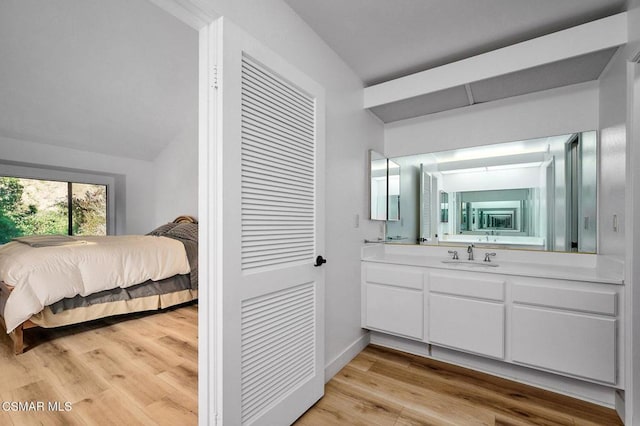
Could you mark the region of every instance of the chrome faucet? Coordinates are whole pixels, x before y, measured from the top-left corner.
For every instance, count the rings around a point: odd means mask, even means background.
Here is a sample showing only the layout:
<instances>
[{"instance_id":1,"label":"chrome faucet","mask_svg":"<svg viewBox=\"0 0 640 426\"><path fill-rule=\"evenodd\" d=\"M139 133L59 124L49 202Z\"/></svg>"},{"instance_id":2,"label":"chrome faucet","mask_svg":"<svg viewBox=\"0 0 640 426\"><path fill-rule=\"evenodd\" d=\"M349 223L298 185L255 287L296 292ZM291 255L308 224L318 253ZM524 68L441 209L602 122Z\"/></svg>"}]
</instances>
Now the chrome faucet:
<instances>
[{"instance_id":1,"label":"chrome faucet","mask_svg":"<svg viewBox=\"0 0 640 426\"><path fill-rule=\"evenodd\" d=\"M473 249L474 245L472 244L470 245L469 245L467 249L467 253L469 254L468 259L469 261L473 261L474 259L473 253Z\"/></svg>"},{"instance_id":2,"label":"chrome faucet","mask_svg":"<svg viewBox=\"0 0 640 426\"><path fill-rule=\"evenodd\" d=\"M487 262L491 262L490 257L492 256L496 256L496 253L494 252L491 253L487 252L486 251L484 261Z\"/></svg>"}]
</instances>

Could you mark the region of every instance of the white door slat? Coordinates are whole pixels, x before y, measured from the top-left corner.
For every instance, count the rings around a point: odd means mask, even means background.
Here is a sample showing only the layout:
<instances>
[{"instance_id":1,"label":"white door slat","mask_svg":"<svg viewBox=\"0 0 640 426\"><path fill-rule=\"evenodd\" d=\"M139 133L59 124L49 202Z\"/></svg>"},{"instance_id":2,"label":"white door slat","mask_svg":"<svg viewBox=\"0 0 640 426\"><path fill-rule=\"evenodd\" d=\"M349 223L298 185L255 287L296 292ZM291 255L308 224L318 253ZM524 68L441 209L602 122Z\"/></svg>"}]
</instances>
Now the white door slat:
<instances>
[{"instance_id":1,"label":"white door slat","mask_svg":"<svg viewBox=\"0 0 640 426\"><path fill-rule=\"evenodd\" d=\"M284 96L292 103L299 106L304 110L310 110L309 120L313 120L313 100L306 95L287 83L282 81L267 71L261 68L261 66L252 62L248 58L243 58L243 77L247 80L252 80L259 81L262 87L273 92Z\"/></svg>"},{"instance_id":2,"label":"white door slat","mask_svg":"<svg viewBox=\"0 0 640 426\"><path fill-rule=\"evenodd\" d=\"M298 107L303 111L313 110L313 101L303 93L276 78L275 79L266 72L254 64L244 61L244 75L245 81L257 82L266 91L272 92L274 96L282 97L292 104ZM308 119L312 119L313 115L312 113Z\"/></svg>"},{"instance_id":3,"label":"white door slat","mask_svg":"<svg viewBox=\"0 0 640 426\"><path fill-rule=\"evenodd\" d=\"M244 145L248 144L253 147L259 150L264 146L269 148L268 152L275 154L277 159L282 151L286 153L285 157L291 157L295 159L299 158L305 161L301 161L301 165L313 169L314 163L312 154L307 147L298 140L279 134L265 132L264 128L258 127L251 123L243 123L243 133L242 137ZM254 149L254 152L259 153L261 152Z\"/></svg>"},{"instance_id":4,"label":"white door slat","mask_svg":"<svg viewBox=\"0 0 640 426\"><path fill-rule=\"evenodd\" d=\"M290 120L302 122L310 121L310 112L301 110L298 106L270 91L266 93L257 86L260 84L255 82L250 79L247 79L247 83L243 88L243 96L254 98L257 104L271 107Z\"/></svg>"},{"instance_id":5,"label":"white door slat","mask_svg":"<svg viewBox=\"0 0 640 426\"><path fill-rule=\"evenodd\" d=\"M305 176L292 170L293 171L285 171L273 164L269 164L263 160L250 159L242 162L242 166L248 169L245 173L265 174L271 176L275 176L306 184L314 184L315 183L312 175Z\"/></svg>"},{"instance_id":6,"label":"white door slat","mask_svg":"<svg viewBox=\"0 0 640 426\"><path fill-rule=\"evenodd\" d=\"M249 149L243 150L243 156L242 164L252 163L255 165L262 165L271 167L274 170L279 170L288 175L297 175L302 174L306 176L313 176L313 167L306 165L306 167L300 167L282 158L281 155L276 156L269 154L260 153L259 155L255 155L253 151Z\"/></svg>"},{"instance_id":7,"label":"white door slat","mask_svg":"<svg viewBox=\"0 0 640 426\"><path fill-rule=\"evenodd\" d=\"M255 139L250 135L243 136L243 144L242 149L243 153L247 152L260 158L269 159L280 159L281 162L287 162L293 166L294 165L301 170L301 172L313 173L313 163L308 159L304 153L293 150L290 146L280 146L265 139Z\"/></svg>"},{"instance_id":8,"label":"white door slat","mask_svg":"<svg viewBox=\"0 0 640 426\"><path fill-rule=\"evenodd\" d=\"M306 98L305 95L295 90L290 90L291 88L279 81L272 79L263 72L254 67L250 63L244 70L244 84L253 84L259 87L262 91L270 93L271 97L282 100L284 102L289 104L294 108L305 114L306 119L313 120L314 114L314 102Z\"/></svg>"},{"instance_id":9,"label":"white door slat","mask_svg":"<svg viewBox=\"0 0 640 426\"><path fill-rule=\"evenodd\" d=\"M260 111L253 109L248 105L242 116L242 121L243 125L251 126L266 131L298 145L302 146L307 145L311 148L313 141L313 134L305 134L283 126L281 124L274 121Z\"/></svg>"},{"instance_id":10,"label":"white door slat","mask_svg":"<svg viewBox=\"0 0 640 426\"><path fill-rule=\"evenodd\" d=\"M246 105L248 110L263 112L265 116L268 116L272 121L280 124L288 128L294 129L304 135L313 135L314 130L312 125L302 117L295 114L295 111L288 109L287 106L279 104L275 99L268 100L263 97L270 95L263 93L256 93L249 88L244 88L242 93L243 101Z\"/></svg>"}]
</instances>

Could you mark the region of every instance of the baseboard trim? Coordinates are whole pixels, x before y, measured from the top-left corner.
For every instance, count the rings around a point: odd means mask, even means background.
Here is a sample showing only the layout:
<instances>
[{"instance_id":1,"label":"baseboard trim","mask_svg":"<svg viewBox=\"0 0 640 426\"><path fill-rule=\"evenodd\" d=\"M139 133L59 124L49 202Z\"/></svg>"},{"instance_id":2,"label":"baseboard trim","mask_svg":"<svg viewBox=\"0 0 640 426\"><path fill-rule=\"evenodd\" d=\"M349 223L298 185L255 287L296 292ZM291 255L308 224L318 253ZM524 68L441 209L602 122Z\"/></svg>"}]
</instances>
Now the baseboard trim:
<instances>
[{"instance_id":1,"label":"baseboard trim","mask_svg":"<svg viewBox=\"0 0 640 426\"><path fill-rule=\"evenodd\" d=\"M609 408L616 408L616 389L606 386L583 381L500 361L439 347L432 346L429 351L429 346L425 343L410 340L381 333L371 332L370 342L374 344L457 365L550 391L597 404Z\"/></svg>"},{"instance_id":2,"label":"baseboard trim","mask_svg":"<svg viewBox=\"0 0 640 426\"><path fill-rule=\"evenodd\" d=\"M325 383L329 381L334 376L345 366L363 350L366 348L370 341L370 334L367 332L361 336L350 345L342 352L325 366Z\"/></svg>"}]
</instances>

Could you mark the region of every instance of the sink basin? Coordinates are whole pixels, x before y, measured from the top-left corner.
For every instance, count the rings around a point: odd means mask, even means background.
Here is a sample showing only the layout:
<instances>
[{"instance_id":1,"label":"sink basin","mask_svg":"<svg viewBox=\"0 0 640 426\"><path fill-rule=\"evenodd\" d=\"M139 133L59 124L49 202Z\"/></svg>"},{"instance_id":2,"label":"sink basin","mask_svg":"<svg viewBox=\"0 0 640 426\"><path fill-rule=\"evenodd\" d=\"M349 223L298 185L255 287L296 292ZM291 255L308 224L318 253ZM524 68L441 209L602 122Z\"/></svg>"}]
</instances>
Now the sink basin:
<instances>
[{"instance_id":1,"label":"sink basin","mask_svg":"<svg viewBox=\"0 0 640 426\"><path fill-rule=\"evenodd\" d=\"M442 260L441 262L446 264L464 267L479 268L494 267L498 267L499 265L495 263L489 262L475 261L453 260Z\"/></svg>"}]
</instances>

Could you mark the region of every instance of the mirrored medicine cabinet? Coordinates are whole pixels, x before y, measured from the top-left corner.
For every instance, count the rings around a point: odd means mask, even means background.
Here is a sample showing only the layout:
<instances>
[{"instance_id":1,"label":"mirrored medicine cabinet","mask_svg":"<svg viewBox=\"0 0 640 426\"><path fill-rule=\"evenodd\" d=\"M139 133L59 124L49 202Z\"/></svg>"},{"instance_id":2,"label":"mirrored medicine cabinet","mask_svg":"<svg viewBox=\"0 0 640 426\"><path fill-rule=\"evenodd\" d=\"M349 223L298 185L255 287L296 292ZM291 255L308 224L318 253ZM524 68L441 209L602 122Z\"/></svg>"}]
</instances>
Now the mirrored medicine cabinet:
<instances>
[{"instance_id":1,"label":"mirrored medicine cabinet","mask_svg":"<svg viewBox=\"0 0 640 426\"><path fill-rule=\"evenodd\" d=\"M597 135L595 131L584 132L387 159L379 153L370 152L371 219L387 221L385 239L389 242L397 242L421 244L474 245L535 250L595 253L597 237Z\"/></svg>"},{"instance_id":2,"label":"mirrored medicine cabinet","mask_svg":"<svg viewBox=\"0 0 640 426\"><path fill-rule=\"evenodd\" d=\"M370 150L369 155L370 213L370 220L397 221L400 217L400 166L392 160L388 159L376 151Z\"/></svg>"}]
</instances>

